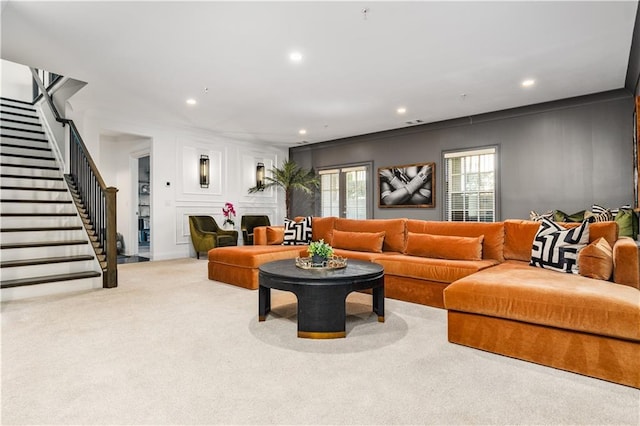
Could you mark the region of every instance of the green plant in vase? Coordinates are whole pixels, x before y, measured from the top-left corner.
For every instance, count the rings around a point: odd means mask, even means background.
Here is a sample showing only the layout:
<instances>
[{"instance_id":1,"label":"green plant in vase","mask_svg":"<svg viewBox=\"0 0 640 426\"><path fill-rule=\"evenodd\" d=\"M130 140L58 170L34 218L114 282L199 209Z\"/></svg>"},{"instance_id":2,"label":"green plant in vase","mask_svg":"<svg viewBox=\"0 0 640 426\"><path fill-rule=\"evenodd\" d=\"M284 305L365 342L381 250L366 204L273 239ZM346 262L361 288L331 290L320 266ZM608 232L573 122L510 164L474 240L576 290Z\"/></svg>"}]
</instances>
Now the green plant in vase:
<instances>
[{"instance_id":1,"label":"green plant in vase","mask_svg":"<svg viewBox=\"0 0 640 426\"><path fill-rule=\"evenodd\" d=\"M334 252L332 247L322 239L318 241L311 242L308 248L308 252L311 256L313 265L321 265L325 263L329 258L333 257Z\"/></svg>"}]
</instances>

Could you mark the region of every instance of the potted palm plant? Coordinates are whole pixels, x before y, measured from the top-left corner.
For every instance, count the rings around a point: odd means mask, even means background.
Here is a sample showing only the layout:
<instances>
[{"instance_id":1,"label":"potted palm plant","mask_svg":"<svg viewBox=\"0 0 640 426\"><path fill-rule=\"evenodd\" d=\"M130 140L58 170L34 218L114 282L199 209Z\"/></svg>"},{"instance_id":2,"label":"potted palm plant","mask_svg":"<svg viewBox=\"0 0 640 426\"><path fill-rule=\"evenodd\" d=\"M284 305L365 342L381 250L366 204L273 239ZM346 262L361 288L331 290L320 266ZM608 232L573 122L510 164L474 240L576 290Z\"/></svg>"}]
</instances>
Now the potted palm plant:
<instances>
[{"instance_id":1,"label":"potted palm plant","mask_svg":"<svg viewBox=\"0 0 640 426\"><path fill-rule=\"evenodd\" d=\"M294 161L287 159L282 164L280 168L274 167L269 171L272 176L265 176L265 184L261 187L255 186L249 189L249 193L255 193L273 187L284 189L285 197L286 216L291 218L291 198L294 190L299 190L307 194L312 194L315 189L319 188L320 182L319 177L311 170L304 169L298 166Z\"/></svg>"}]
</instances>

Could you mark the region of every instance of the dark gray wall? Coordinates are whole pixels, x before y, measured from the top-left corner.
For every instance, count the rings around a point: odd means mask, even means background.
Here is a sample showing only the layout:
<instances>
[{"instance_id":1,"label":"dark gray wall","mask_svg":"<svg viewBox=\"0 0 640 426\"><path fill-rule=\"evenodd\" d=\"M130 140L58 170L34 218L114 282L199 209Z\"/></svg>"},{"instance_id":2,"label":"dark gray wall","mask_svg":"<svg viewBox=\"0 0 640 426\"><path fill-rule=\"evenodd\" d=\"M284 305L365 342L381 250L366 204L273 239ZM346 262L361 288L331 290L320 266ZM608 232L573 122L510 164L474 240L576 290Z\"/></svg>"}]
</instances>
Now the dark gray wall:
<instances>
[{"instance_id":1,"label":"dark gray wall","mask_svg":"<svg viewBox=\"0 0 640 426\"><path fill-rule=\"evenodd\" d=\"M375 174L380 167L432 161L436 163L436 207L432 209L400 208L377 208L378 190L377 181L373 184L374 218L409 217L442 221L443 193L442 151L499 145L499 219L516 218L528 218L530 210L543 211L559 209L570 213L590 207L594 202L610 208L633 202L633 98L627 90L620 90L466 118L298 147L290 148L290 158L305 168L320 168L356 162L372 161ZM293 215L317 214L316 205L298 194L293 204Z\"/></svg>"}]
</instances>

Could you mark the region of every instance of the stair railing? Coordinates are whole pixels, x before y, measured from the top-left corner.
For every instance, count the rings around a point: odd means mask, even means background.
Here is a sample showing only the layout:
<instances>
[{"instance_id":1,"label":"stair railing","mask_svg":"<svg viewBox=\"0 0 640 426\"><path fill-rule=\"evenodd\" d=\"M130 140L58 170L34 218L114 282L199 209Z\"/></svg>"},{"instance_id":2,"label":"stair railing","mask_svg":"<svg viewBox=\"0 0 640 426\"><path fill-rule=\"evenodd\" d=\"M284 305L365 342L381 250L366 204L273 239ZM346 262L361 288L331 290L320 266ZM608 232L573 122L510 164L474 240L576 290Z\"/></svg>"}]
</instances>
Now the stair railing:
<instances>
[{"instance_id":1,"label":"stair railing","mask_svg":"<svg viewBox=\"0 0 640 426\"><path fill-rule=\"evenodd\" d=\"M39 96L45 97L44 98L55 117L56 121L61 123L63 127L71 120L66 119L62 118L57 110L49 93L41 79L36 68L29 67L34 81L39 90Z\"/></svg>"},{"instance_id":2,"label":"stair railing","mask_svg":"<svg viewBox=\"0 0 640 426\"><path fill-rule=\"evenodd\" d=\"M47 93L58 81L62 79L62 76L57 74L42 70L35 69L40 79L46 86ZM35 79L32 83L32 95L34 103L42 94L40 88Z\"/></svg>"},{"instance_id":3,"label":"stair railing","mask_svg":"<svg viewBox=\"0 0 640 426\"><path fill-rule=\"evenodd\" d=\"M73 121L60 116L48 92L35 69L30 68L34 80L55 118L62 126L69 125L69 176L76 188L78 196L85 210L86 219L94 230L98 247L105 251L104 262L100 262L103 270L103 288L110 288L117 287L117 237L116 198L117 188L106 186ZM98 249L94 244L94 249L99 257Z\"/></svg>"}]
</instances>

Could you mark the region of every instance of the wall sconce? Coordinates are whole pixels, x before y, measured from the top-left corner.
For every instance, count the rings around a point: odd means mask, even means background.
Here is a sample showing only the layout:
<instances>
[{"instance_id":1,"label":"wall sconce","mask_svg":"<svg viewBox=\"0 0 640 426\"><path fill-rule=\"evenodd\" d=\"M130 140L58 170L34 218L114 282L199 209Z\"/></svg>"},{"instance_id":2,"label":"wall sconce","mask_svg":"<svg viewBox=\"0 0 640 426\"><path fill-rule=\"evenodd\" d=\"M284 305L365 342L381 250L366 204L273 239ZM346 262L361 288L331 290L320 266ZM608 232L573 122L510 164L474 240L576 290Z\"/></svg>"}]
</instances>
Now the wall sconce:
<instances>
[{"instance_id":1,"label":"wall sconce","mask_svg":"<svg viewBox=\"0 0 640 426\"><path fill-rule=\"evenodd\" d=\"M265 167L264 163L260 162L257 163L256 172L256 187L260 190L264 190L265 182Z\"/></svg>"},{"instance_id":2,"label":"wall sconce","mask_svg":"<svg viewBox=\"0 0 640 426\"><path fill-rule=\"evenodd\" d=\"M203 188L208 188L210 180L210 166L209 157L206 155L201 155L199 163L200 185Z\"/></svg>"}]
</instances>

